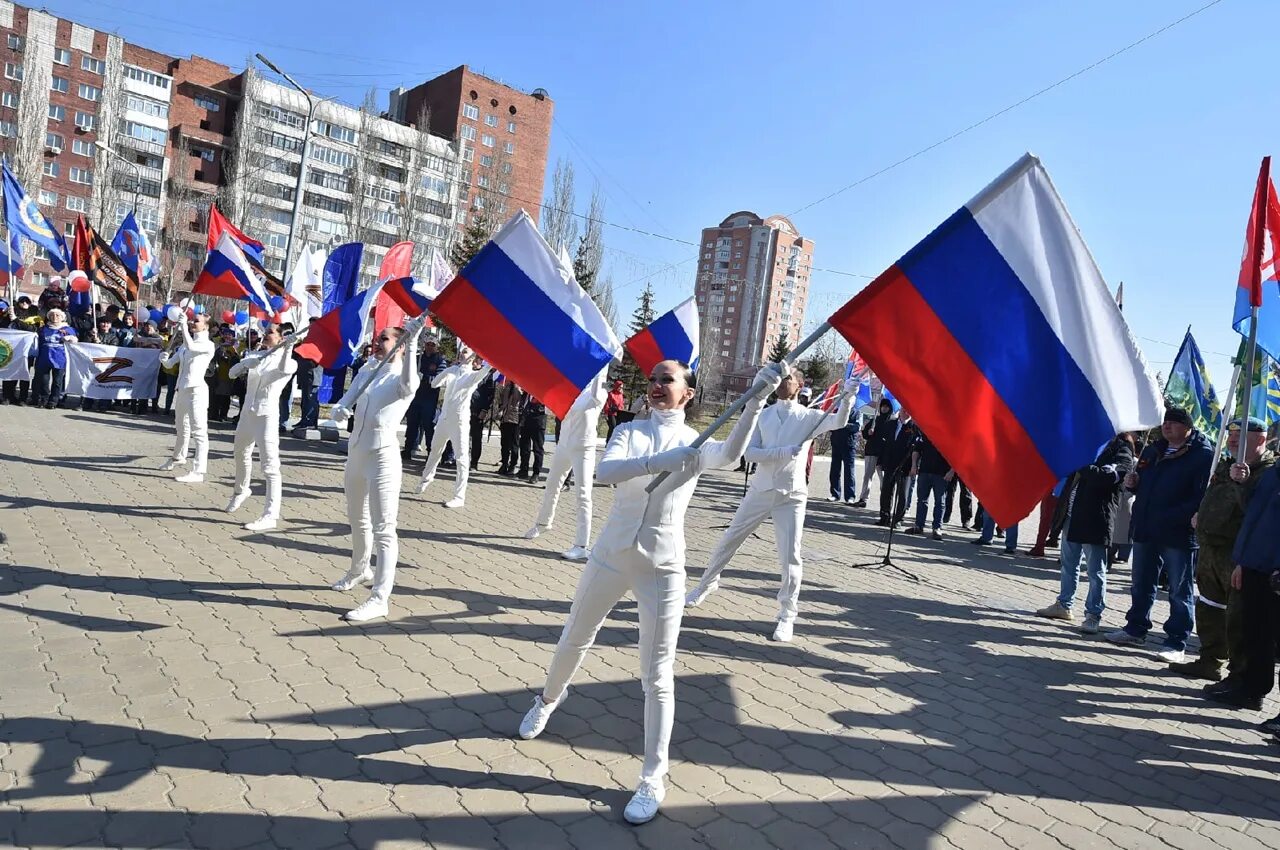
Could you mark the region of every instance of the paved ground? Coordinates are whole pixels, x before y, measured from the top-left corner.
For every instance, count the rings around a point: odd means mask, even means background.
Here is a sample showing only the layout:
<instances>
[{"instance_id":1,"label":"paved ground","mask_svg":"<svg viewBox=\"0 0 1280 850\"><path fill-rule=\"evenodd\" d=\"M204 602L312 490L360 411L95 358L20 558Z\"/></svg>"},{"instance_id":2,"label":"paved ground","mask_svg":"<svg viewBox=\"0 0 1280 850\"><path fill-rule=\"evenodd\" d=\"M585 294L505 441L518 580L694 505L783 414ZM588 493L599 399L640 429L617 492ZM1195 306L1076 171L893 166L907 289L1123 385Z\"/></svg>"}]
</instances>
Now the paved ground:
<instances>
[{"instance_id":1,"label":"paved ground","mask_svg":"<svg viewBox=\"0 0 1280 850\"><path fill-rule=\"evenodd\" d=\"M570 542L563 526L531 545L518 537L532 517L537 491L486 472L475 478L464 513L441 508L448 487L402 500L400 579L389 623L352 628L336 617L360 598L327 590L349 557L339 454L334 445L285 441L285 525L278 533L251 535L220 511L229 494L229 431L215 431L209 484L185 488L154 469L171 443L166 421L0 408L0 561L0 842L24 846L381 847L767 848L886 847L1254 848L1280 846L1280 753L1249 728L1260 718L1208 708L1189 683L1165 675L1150 653L1119 649L1025 614L1051 599L1057 569L1051 562L976 553L957 529L946 543L902 542L893 568L876 568L884 540L869 514L821 501L811 505L802 619L793 646L768 643L777 582L769 530L747 544L720 593L684 620L670 794L659 820L637 829L619 822L639 767L641 692L636 678L635 607L620 604L567 700L541 739L527 743L510 737L544 672L580 568L555 556ZM690 562L699 565L731 512L741 479L720 473L705 479L689 517ZM1124 600L1113 592L1107 622L1118 623ZM597 516L607 512L611 491L597 488ZM257 516L258 495L237 522Z\"/></svg>"}]
</instances>

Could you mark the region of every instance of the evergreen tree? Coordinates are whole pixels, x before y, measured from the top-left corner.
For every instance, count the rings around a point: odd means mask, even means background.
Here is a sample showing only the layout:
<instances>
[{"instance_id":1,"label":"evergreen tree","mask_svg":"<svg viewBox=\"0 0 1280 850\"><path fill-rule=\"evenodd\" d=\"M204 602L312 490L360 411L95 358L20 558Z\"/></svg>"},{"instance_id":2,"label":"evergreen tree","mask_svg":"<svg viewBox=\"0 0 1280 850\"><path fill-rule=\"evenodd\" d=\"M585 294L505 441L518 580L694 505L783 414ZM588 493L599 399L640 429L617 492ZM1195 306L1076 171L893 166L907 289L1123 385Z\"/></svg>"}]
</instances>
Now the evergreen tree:
<instances>
[{"instance_id":1,"label":"evergreen tree","mask_svg":"<svg viewBox=\"0 0 1280 850\"><path fill-rule=\"evenodd\" d=\"M573 269L575 278L579 284L588 295L593 296L595 292L594 287L595 278L598 270L598 262L593 262L590 252L590 247L585 237L581 237L579 241L573 260Z\"/></svg>"},{"instance_id":2,"label":"evergreen tree","mask_svg":"<svg viewBox=\"0 0 1280 850\"><path fill-rule=\"evenodd\" d=\"M770 362L778 363L782 361L791 350L786 331L784 330L777 338L770 352L769 357Z\"/></svg>"},{"instance_id":3,"label":"evergreen tree","mask_svg":"<svg viewBox=\"0 0 1280 850\"><path fill-rule=\"evenodd\" d=\"M628 354L624 359L616 377L624 381L625 392L629 402L638 396L644 395L648 388L648 376L642 373L634 360ZM651 285L647 283L639 298L639 302L633 314L628 330L628 337L632 336L648 327L656 317L653 305L654 295Z\"/></svg>"},{"instance_id":4,"label":"evergreen tree","mask_svg":"<svg viewBox=\"0 0 1280 850\"><path fill-rule=\"evenodd\" d=\"M493 223L487 214L479 211L473 211L470 221L464 230L461 239L455 242L450 250L448 259L455 269L459 271L479 252L490 239L494 230Z\"/></svg>"}]
</instances>

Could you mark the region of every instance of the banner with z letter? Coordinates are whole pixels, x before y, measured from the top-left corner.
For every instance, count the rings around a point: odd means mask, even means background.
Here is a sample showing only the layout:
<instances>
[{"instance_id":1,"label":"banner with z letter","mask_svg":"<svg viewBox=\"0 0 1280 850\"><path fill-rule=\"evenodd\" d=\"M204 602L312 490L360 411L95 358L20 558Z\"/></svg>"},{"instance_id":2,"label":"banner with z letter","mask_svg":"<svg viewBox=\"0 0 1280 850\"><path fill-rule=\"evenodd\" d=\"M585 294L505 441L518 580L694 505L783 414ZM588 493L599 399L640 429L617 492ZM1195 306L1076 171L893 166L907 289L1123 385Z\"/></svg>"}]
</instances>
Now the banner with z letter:
<instances>
[{"instance_id":1,"label":"banner with z letter","mask_svg":"<svg viewBox=\"0 0 1280 850\"><path fill-rule=\"evenodd\" d=\"M79 343L67 346L68 362L66 393L92 399L126 400L131 399L149 399L155 395L162 351L154 349L126 348L96 344Z\"/></svg>"}]
</instances>

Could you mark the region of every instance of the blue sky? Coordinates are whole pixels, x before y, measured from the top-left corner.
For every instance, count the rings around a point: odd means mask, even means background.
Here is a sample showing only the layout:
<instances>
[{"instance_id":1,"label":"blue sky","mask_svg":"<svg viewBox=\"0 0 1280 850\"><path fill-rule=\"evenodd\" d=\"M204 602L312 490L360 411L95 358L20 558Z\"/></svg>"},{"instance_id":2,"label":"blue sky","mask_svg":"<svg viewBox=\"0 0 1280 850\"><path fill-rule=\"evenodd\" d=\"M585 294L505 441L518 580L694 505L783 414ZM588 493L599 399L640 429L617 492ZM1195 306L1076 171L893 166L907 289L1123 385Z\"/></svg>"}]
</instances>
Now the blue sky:
<instances>
[{"instance_id":1,"label":"blue sky","mask_svg":"<svg viewBox=\"0 0 1280 850\"><path fill-rule=\"evenodd\" d=\"M739 208L785 215L969 126L1201 7L1210 0L1079 0L1047 4L1006 0L712 4L568 2L459 4L298 2L58 0L48 10L172 54L198 53L239 67L258 49L315 89L356 103L369 86L409 85L462 63L524 89L545 87L557 104L549 170L561 155L575 162L580 207L599 180L611 222L687 241ZM868 282L883 269L1027 149L1041 155L1111 285L1125 281L1126 315L1153 368L1167 372L1187 324L1191 324L1221 393L1230 375L1227 357L1238 345L1229 321L1247 214L1261 155L1273 152L1280 127L1267 48L1253 34L1274 29L1276 6L1261 0L1224 0L1206 11L1007 114L793 217L800 231L816 241L816 268L808 319L822 319ZM647 278L664 309L693 293L693 248L609 226L606 258L624 322Z\"/></svg>"}]
</instances>

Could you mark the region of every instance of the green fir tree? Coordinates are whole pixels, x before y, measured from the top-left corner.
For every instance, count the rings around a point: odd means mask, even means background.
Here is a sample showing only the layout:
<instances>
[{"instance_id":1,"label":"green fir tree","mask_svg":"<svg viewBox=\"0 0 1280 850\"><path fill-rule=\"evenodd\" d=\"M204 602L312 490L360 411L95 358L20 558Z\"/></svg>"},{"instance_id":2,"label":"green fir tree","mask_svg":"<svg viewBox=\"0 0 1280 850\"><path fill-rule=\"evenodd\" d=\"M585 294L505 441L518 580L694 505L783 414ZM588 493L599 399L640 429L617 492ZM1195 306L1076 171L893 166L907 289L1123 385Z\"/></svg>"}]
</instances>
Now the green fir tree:
<instances>
[{"instance_id":1,"label":"green fir tree","mask_svg":"<svg viewBox=\"0 0 1280 850\"><path fill-rule=\"evenodd\" d=\"M616 375L623 381L628 402L646 393L648 388L648 376L642 373L634 359L627 355ZM651 285L647 283L631 319L628 330L628 338L644 330L655 320L656 314L653 306L654 294Z\"/></svg>"}]
</instances>

